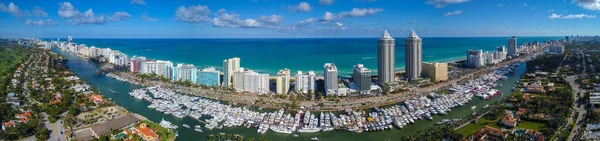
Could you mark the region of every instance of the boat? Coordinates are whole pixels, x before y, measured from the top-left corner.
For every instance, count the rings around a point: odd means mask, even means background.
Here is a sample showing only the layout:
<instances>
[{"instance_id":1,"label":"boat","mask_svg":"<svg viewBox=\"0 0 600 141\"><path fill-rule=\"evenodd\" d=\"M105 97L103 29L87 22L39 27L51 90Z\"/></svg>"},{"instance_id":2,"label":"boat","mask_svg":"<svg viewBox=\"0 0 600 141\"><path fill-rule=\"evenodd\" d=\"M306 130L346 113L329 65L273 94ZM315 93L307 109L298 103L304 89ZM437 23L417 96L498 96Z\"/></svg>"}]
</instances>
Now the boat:
<instances>
[{"instance_id":1,"label":"boat","mask_svg":"<svg viewBox=\"0 0 600 141\"><path fill-rule=\"evenodd\" d=\"M197 132L201 132L202 133L203 132L200 128L196 128L195 131Z\"/></svg>"},{"instance_id":2,"label":"boat","mask_svg":"<svg viewBox=\"0 0 600 141\"><path fill-rule=\"evenodd\" d=\"M472 106L471 109L474 110L475 110L476 106Z\"/></svg>"},{"instance_id":3,"label":"boat","mask_svg":"<svg viewBox=\"0 0 600 141\"><path fill-rule=\"evenodd\" d=\"M311 138L311 140L315 141L320 140L318 137L315 137Z\"/></svg>"},{"instance_id":4,"label":"boat","mask_svg":"<svg viewBox=\"0 0 600 141\"><path fill-rule=\"evenodd\" d=\"M299 137L299 135L298 134L294 134L291 136L295 137Z\"/></svg>"},{"instance_id":5,"label":"boat","mask_svg":"<svg viewBox=\"0 0 600 141\"><path fill-rule=\"evenodd\" d=\"M186 128L190 128L190 126L186 124L181 125Z\"/></svg>"},{"instance_id":6,"label":"boat","mask_svg":"<svg viewBox=\"0 0 600 141\"><path fill-rule=\"evenodd\" d=\"M201 128L201 126L200 125L196 125L195 128Z\"/></svg>"},{"instance_id":7,"label":"boat","mask_svg":"<svg viewBox=\"0 0 600 141\"><path fill-rule=\"evenodd\" d=\"M119 92L109 89L110 92L114 94L118 94Z\"/></svg>"}]
</instances>

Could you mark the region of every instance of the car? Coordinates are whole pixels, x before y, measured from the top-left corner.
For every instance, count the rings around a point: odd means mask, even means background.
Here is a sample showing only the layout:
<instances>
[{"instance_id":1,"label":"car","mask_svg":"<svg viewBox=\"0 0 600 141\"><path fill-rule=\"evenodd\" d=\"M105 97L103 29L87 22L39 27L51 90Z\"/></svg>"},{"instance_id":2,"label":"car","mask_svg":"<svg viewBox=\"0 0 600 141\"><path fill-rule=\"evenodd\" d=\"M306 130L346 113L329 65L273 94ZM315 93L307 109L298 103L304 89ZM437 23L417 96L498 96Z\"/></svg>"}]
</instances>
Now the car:
<instances>
[{"instance_id":1,"label":"car","mask_svg":"<svg viewBox=\"0 0 600 141\"><path fill-rule=\"evenodd\" d=\"M60 133L61 134L63 134L62 130Z\"/></svg>"}]
</instances>

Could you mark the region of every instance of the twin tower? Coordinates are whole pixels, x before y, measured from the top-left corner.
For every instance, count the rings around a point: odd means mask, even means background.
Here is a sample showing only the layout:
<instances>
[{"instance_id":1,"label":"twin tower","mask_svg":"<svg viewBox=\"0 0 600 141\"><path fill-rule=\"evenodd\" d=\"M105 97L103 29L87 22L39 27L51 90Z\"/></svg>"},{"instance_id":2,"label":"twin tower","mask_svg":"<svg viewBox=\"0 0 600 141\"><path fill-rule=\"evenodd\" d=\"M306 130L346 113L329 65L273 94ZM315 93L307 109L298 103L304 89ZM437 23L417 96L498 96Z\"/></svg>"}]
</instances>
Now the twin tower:
<instances>
[{"instance_id":1,"label":"twin tower","mask_svg":"<svg viewBox=\"0 0 600 141\"><path fill-rule=\"evenodd\" d=\"M390 83L395 81L395 38L394 40L385 29L382 37L378 41L378 75L379 83L382 84ZM409 37L405 41L405 78L409 80L415 79L420 77L422 69L422 40L413 30Z\"/></svg>"}]
</instances>

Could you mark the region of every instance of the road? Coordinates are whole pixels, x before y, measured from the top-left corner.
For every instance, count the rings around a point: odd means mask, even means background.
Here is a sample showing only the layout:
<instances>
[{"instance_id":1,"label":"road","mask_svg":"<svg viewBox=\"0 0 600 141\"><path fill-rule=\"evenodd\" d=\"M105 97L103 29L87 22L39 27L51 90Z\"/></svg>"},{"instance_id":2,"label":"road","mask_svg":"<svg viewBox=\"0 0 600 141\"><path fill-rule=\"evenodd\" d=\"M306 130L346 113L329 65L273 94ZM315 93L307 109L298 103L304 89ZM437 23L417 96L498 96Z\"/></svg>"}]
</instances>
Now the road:
<instances>
[{"instance_id":1,"label":"road","mask_svg":"<svg viewBox=\"0 0 600 141\"><path fill-rule=\"evenodd\" d=\"M572 113L569 117L567 121L567 125L574 123L577 125L572 129L571 128L571 132L568 138L568 140L573 140L573 139L578 131L579 132L581 129L580 130L581 125L579 124L582 119L583 121L583 115L587 112L584 107L578 106L577 105L579 104L574 103L572 109L573 107L573 111ZM583 90L580 90L579 86L575 81L577 77L575 76L568 76L567 78L567 82L569 83L573 90L574 96L574 101L577 102L582 95L583 94L587 91ZM577 119L577 121L573 121L573 115L577 112L578 112ZM585 62L585 58L584 61L582 62Z\"/></svg>"},{"instance_id":2,"label":"road","mask_svg":"<svg viewBox=\"0 0 600 141\"><path fill-rule=\"evenodd\" d=\"M62 125L62 121L63 120L59 119L54 123L50 123L48 117L48 115L44 112L42 114L44 118L44 123L47 129L51 131L50 137L49 140L52 141L67 141L65 135L64 136L65 130Z\"/></svg>"}]
</instances>

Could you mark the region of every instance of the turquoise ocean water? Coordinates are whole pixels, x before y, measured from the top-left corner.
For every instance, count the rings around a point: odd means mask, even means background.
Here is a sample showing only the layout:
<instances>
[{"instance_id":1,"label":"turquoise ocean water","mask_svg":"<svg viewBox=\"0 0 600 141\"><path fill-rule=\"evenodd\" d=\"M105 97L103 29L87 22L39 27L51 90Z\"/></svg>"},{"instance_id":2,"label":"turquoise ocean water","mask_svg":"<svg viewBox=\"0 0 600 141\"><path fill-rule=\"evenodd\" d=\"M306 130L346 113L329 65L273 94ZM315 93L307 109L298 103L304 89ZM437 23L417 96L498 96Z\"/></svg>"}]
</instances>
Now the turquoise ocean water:
<instances>
[{"instance_id":1,"label":"turquoise ocean water","mask_svg":"<svg viewBox=\"0 0 600 141\"><path fill-rule=\"evenodd\" d=\"M263 73L276 74L278 70L285 68L291 69L294 75L297 70L307 71L312 70L318 74L322 73L324 63L332 62L336 64L341 75L350 75L352 71L352 66L358 63L364 64L376 74L377 67L377 38L312 38L290 39L175 39L83 39L73 38L74 42L87 45L118 50L130 56L136 55L154 59L169 60L175 63L182 63L193 64L201 68L212 66L221 70L223 60L232 57L241 57L241 67L248 68ZM423 62L447 62L465 58L467 49L481 49L485 51L493 51L498 46L506 46L508 37L423 37ZM397 70L402 70L404 65L404 38L396 37L396 64ZM556 39L562 39L562 37L518 37L518 44L536 41L541 42Z\"/></svg>"}]
</instances>

